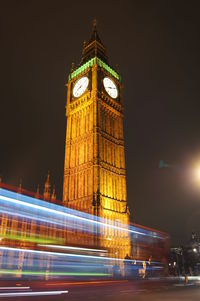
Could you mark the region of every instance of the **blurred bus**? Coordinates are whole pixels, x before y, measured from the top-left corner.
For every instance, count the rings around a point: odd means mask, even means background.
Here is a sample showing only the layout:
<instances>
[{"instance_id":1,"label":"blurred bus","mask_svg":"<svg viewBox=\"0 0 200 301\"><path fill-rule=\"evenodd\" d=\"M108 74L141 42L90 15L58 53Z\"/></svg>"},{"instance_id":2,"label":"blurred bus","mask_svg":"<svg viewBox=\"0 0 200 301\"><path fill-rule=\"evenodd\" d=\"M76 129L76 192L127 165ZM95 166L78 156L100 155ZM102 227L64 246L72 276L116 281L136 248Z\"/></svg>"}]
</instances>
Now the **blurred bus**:
<instances>
[{"instance_id":1,"label":"blurred bus","mask_svg":"<svg viewBox=\"0 0 200 301\"><path fill-rule=\"evenodd\" d=\"M113 277L118 278L124 277L129 278L143 278L149 276L156 276L164 274L167 265L168 247L168 235L162 232L135 224L125 225L116 221L111 221L66 207L60 206L58 200L54 203L42 200L42 198L36 198L30 192L23 190L19 191L0 182L0 279L7 279L19 278L24 279L39 279L64 278L76 280L91 279L109 279ZM120 258L120 251L123 246L120 245L118 237L122 232L126 234L130 241L131 251L125 258ZM100 243L102 229L106 229L106 232L113 234L107 239L116 240L116 249L105 246Z\"/></svg>"}]
</instances>

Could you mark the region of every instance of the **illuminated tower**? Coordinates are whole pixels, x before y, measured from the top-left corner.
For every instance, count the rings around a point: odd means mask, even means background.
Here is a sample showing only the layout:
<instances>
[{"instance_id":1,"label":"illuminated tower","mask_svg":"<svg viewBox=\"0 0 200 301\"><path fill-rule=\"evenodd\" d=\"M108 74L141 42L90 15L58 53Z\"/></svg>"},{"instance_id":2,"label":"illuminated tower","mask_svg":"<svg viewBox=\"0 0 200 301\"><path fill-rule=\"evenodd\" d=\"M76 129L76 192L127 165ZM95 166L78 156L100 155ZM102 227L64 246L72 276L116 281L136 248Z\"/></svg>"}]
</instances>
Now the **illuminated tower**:
<instances>
[{"instance_id":1,"label":"illuminated tower","mask_svg":"<svg viewBox=\"0 0 200 301\"><path fill-rule=\"evenodd\" d=\"M67 85L67 101L66 110L67 122L64 173L63 194L63 205L96 215L113 221L113 223L120 222L128 225L129 219L129 215L126 197L126 176L124 146L123 123L123 116L122 87L120 75L109 65L106 50L99 37L96 27L96 22L94 22L92 36L88 43L84 43L81 61L79 66L71 71ZM108 234L106 229L102 229L102 235L100 244L111 249L113 252L117 253L111 238L116 238L119 233L113 232ZM121 257L125 256L129 251L129 245L128 238L123 236L117 242L123 250L119 251Z\"/></svg>"}]
</instances>

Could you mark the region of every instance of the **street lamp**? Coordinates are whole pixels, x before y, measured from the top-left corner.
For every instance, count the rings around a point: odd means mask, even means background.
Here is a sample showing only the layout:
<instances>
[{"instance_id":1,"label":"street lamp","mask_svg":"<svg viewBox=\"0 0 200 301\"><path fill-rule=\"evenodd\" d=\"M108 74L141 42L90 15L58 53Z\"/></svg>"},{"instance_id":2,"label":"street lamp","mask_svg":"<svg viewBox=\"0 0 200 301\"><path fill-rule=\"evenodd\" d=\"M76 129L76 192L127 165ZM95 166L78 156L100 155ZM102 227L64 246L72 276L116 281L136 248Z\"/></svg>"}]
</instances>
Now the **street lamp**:
<instances>
[{"instance_id":1,"label":"street lamp","mask_svg":"<svg viewBox=\"0 0 200 301\"><path fill-rule=\"evenodd\" d=\"M195 172L196 180L200 180L200 167L196 168Z\"/></svg>"},{"instance_id":2,"label":"street lamp","mask_svg":"<svg viewBox=\"0 0 200 301\"><path fill-rule=\"evenodd\" d=\"M193 164L193 167L192 165L190 170L191 172L191 179L197 188L198 187L200 186L200 162L196 162L197 163Z\"/></svg>"}]
</instances>

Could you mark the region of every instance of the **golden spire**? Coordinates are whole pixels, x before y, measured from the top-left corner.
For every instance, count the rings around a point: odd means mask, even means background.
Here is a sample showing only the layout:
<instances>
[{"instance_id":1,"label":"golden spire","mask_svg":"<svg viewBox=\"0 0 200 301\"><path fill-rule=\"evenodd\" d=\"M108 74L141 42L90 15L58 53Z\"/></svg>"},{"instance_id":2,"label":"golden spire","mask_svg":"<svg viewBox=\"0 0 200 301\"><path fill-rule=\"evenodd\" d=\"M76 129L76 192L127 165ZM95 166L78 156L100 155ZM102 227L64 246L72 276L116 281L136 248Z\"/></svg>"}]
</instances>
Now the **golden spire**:
<instances>
[{"instance_id":1,"label":"golden spire","mask_svg":"<svg viewBox=\"0 0 200 301\"><path fill-rule=\"evenodd\" d=\"M18 193L22 193L22 179L20 178L19 182Z\"/></svg>"},{"instance_id":2,"label":"golden spire","mask_svg":"<svg viewBox=\"0 0 200 301\"><path fill-rule=\"evenodd\" d=\"M39 188L39 184L38 184L35 196L37 198L39 198L40 194Z\"/></svg>"},{"instance_id":3,"label":"golden spire","mask_svg":"<svg viewBox=\"0 0 200 301\"><path fill-rule=\"evenodd\" d=\"M93 31L96 31L97 27L97 21L96 16L93 20Z\"/></svg>"},{"instance_id":4,"label":"golden spire","mask_svg":"<svg viewBox=\"0 0 200 301\"><path fill-rule=\"evenodd\" d=\"M44 188L43 196L45 200L51 199L50 198L50 192L51 188L50 181L50 173L48 170L48 173L47 178L45 183Z\"/></svg>"},{"instance_id":5,"label":"golden spire","mask_svg":"<svg viewBox=\"0 0 200 301\"><path fill-rule=\"evenodd\" d=\"M53 191L51 197L51 201L54 202L56 201L56 197L55 188L55 184L53 187Z\"/></svg>"},{"instance_id":6,"label":"golden spire","mask_svg":"<svg viewBox=\"0 0 200 301\"><path fill-rule=\"evenodd\" d=\"M107 64L108 60L105 47L102 42L98 34L97 29L97 20L95 17L93 20L92 31L92 33L90 38L88 42L83 44L83 50L82 55L81 64L87 61L95 56L97 56L105 62L106 62Z\"/></svg>"}]
</instances>

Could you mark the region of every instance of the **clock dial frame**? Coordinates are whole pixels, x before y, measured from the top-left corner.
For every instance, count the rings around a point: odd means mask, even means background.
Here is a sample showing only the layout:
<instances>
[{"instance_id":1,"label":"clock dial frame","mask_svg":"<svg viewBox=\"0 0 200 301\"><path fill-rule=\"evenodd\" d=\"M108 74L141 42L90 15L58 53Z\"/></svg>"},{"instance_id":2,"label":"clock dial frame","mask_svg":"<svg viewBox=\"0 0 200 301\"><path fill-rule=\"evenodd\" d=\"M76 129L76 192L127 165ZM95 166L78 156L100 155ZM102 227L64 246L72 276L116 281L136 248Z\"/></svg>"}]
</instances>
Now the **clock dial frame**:
<instances>
[{"instance_id":1,"label":"clock dial frame","mask_svg":"<svg viewBox=\"0 0 200 301\"><path fill-rule=\"evenodd\" d=\"M86 90L88 86L89 82L89 80L87 76L84 76L82 77L78 80L77 81L74 86L73 89L73 96L76 98L80 97Z\"/></svg>"},{"instance_id":2,"label":"clock dial frame","mask_svg":"<svg viewBox=\"0 0 200 301\"><path fill-rule=\"evenodd\" d=\"M118 90L117 86L114 82L113 80L108 77L104 77L103 82L104 87L106 91L111 98L116 99L118 96Z\"/></svg>"}]
</instances>

